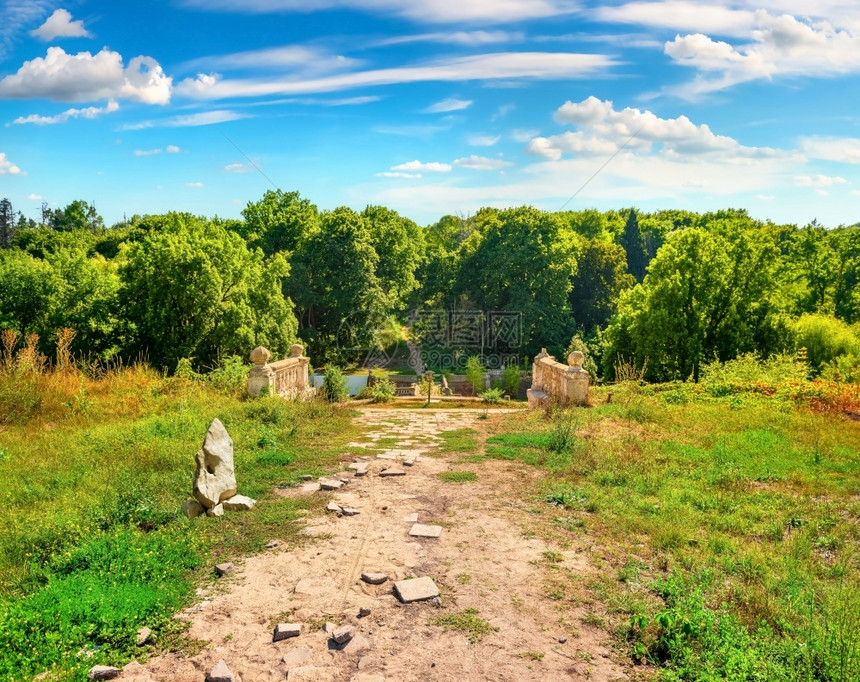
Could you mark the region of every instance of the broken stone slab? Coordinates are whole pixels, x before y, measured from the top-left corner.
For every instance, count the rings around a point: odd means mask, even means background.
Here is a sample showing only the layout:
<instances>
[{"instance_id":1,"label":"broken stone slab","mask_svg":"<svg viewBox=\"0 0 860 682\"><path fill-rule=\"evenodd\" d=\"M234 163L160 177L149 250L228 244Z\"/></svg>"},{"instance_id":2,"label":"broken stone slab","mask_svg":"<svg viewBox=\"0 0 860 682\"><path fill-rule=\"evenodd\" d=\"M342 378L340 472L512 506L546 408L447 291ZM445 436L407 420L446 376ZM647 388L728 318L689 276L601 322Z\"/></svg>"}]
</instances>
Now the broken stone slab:
<instances>
[{"instance_id":1,"label":"broken stone slab","mask_svg":"<svg viewBox=\"0 0 860 682\"><path fill-rule=\"evenodd\" d=\"M350 625L345 625L338 628L331 633L331 638L338 644L344 644L350 641L353 637L354 631L354 627Z\"/></svg>"},{"instance_id":2,"label":"broken stone slab","mask_svg":"<svg viewBox=\"0 0 860 682\"><path fill-rule=\"evenodd\" d=\"M418 517L419 517L418 513L414 513L408 515L403 518L404 522L409 523L413 523L413 524L418 522Z\"/></svg>"},{"instance_id":3,"label":"broken stone slab","mask_svg":"<svg viewBox=\"0 0 860 682\"><path fill-rule=\"evenodd\" d=\"M326 507L326 512L341 513L343 509L337 504L333 501L330 501Z\"/></svg>"},{"instance_id":4,"label":"broken stone slab","mask_svg":"<svg viewBox=\"0 0 860 682\"><path fill-rule=\"evenodd\" d=\"M190 499L183 502L181 508L184 515L190 519L197 517L205 512L205 508L195 499Z\"/></svg>"},{"instance_id":5,"label":"broken stone slab","mask_svg":"<svg viewBox=\"0 0 860 682\"><path fill-rule=\"evenodd\" d=\"M137 632L136 638L136 642L137 646L142 646L146 644L150 641L151 635L151 629L145 626L140 628Z\"/></svg>"},{"instance_id":6,"label":"broken stone slab","mask_svg":"<svg viewBox=\"0 0 860 682\"><path fill-rule=\"evenodd\" d=\"M364 468L356 469L354 473L355 477L363 477L367 475L368 471L368 470L365 466Z\"/></svg>"},{"instance_id":7,"label":"broken stone slab","mask_svg":"<svg viewBox=\"0 0 860 682\"><path fill-rule=\"evenodd\" d=\"M256 500L243 495L235 495L230 498L223 501L222 504L225 510L232 511L247 511L252 509L256 505Z\"/></svg>"},{"instance_id":8,"label":"broken stone slab","mask_svg":"<svg viewBox=\"0 0 860 682\"><path fill-rule=\"evenodd\" d=\"M322 627L323 632L327 634L332 634L338 627L335 623L327 622Z\"/></svg>"},{"instance_id":9,"label":"broken stone slab","mask_svg":"<svg viewBox=\"0 0 860 682\"><path fill-rule=\"evenodd\" d=\"M206 513L208 517L221 517L224 513L224 509L223 504L220 503L207 510Z\"/></svg>"},{"instance_id":10,"label":"broken stone slab","mask_svg":"<svg viewBox=\"0 0 860 682\"><path fill-rule=\"evenodd\" d=\"M424 577L402 580L394 583L394 593L401 602L408 603L429 600L439 596L439 591L433 580L429 577Z\"/></svg>"},{"instance_id":11,"label":"broken stone slab","mask_svg":"<svg viewBox=\"0 0 860 682\"><path fill-rule=\"evenodd\" d=\"M224 660L219 660L206 676L206 682L234 682L234 677L232 672L227 665Z\"/></svg>"},{"instance_id":12,"label":"broken stone slab","mask_svg":"<svg viewBox=\"0 0 860 682\"><path fill-rule=\"evenodd\" d=\"M319 491L321 488L321 484L318 482L310 482L302 486L301 490L305 493L311 493Z\"/></svg>"},{"instance_id":13,"label":"broken stone slab","mask_svg":"<svg viewBox=\"0 0 860 682\"><path fill-rule=\"evenodd\" d=\"M91 680L107 680L115 678L122 672L118 668L109 666L98 665L92 667L87 674L87 678Z\"/></svg>"},{"instance_id":14,"label":"broken stone slab","mask_svg":"<svg viewBox=\"0 0 860 682\"><path fill-rule=\"evenodd\" d=\"M352 479L348 477L342 477L337 480L339 480L345 485L349 484Z\"/></svg>"},{"instance_id":15,"label":"broken stone slab","mask_svg":"<svg viewBox=\"0 0 860 682\"><path fill-rule=\"evenodd\" d=\"M361 575L361 580L367 584L376 585L382 584L388 580L387 574L379 572L363 572Z\"/></svg>"},{"instance_id":16,"label":"broken stone slab","mask_svg":"<svg viewBox=\"0 0 860 682\"><path fill-rule=\"evenodd\" d=\"M268 549L272 549L278 547L280 543L276 540L272 540L266 544L266 548Z\"/></svg>"},{"instance_id":17,"label":"broken stone slab","mask_svg":"<svg viewBox=\"0 0 860 682\"><path fill-rule=\"evenodd\" d=\"M359 514L360 513L358 509L346 507L342 508L342 514L345 516L354 516Z\"/></svg>"},{"instance_id":18,"label":"broken stone slab","mask_svg":"<svg viewBox=\"0 0 860 682\"><path fill-rule=\"evenodd\" d=\"M367 464L358 462L354 462L349 464L347 468L356 472L362 469L367 469Z\"/></svg>"},{"instance_id":19,"label":"broken stone slab","mask_svg":"<svg viewBox=\"0 0 860 682\"><path fill-rule=\"evenodd\" d=\"M299 636L301 632L301 624L297 623L278 623L273 632L273 642L277 642L282 640Z\"/></svg>"},{"instance_id":20,"label":"broken stone slab","mask_svg":"<svg viewBox=\"0 0 860 682\"><path fill-rule=\"evenodd\" d=\"M380 472L379 475L380 477L384 477L405 476L406 472L400 469L394 468L389 468Z\"/></svg>"},{"instance_id":21,"label":"broken stone slab","mask_svg":"<svg viewBox=\"0 0 860 682\"><path fill-rule=\"evenodd\" d=\"M292 650L283 656L280 662L288 667L295 667L303 664L309 661L312 656L312 650L308 647L304 646Z\"/></svg>"},{"instance_id":22,"label":"broken stone slab","mask_svg":"<svg viewBox=\"0 0 860 682\"><path fill-rule=\"evenodd\" d=\"M413 466L415 462L415 457L410 457L412 458L408 458L404 459L403 464L404 466L411 467Z\"/></svg>"},{"instance_id":23,"label":"broken stone slab","mask_svg":"<svg viewBox=\"0 0 860 682\"><path fill-rule=\"evenodd\" d=\"M319 483L321 489L327 491L338 490L344 485L341 481L337 480L320 480Z\"/></svg>"},{"instance_id":24,"label":"broken stone slab","mask_svg":"<svg viewBox=\"0 0 860 682\"><path fill-rule=\"evenodd\" d=\"M314 476L307 474L306 475L302 475L298 478L303 481L312 481Z\"/></svg>"},{"instance_id":25,"label":"broken stone slab","mask_svg":"<svg viewBox=\"0 0 860 682\"><path fill-rule=\"evenodd\" d=\"M225 562L214 566L214 570L218 577L223 577L234 571L234 565L230 562Z\"/></svg>"},{"instance_id":26,"label":"broken stone slab","mask_svg":"<svg viewBox=\"0 0 860 682\"><path fill-rule=\"evenodd\" d=\"M409 531L410 536L418 537L439 538L443 529L441 526L415 523Z\"/></svg>"},{"instance_id":27,"label":"broken stone slab","mask_svg":"<svg viewBox=\"0 0 860 682\"><path fill-rule=\"evenodd\" d=\"M233 442L220 420L215 418L207 431L202 447L196 454L196 469L193 482L193 495L203 507L209 509L238 493L234 470Z\"/></svg>"}]
</instances>

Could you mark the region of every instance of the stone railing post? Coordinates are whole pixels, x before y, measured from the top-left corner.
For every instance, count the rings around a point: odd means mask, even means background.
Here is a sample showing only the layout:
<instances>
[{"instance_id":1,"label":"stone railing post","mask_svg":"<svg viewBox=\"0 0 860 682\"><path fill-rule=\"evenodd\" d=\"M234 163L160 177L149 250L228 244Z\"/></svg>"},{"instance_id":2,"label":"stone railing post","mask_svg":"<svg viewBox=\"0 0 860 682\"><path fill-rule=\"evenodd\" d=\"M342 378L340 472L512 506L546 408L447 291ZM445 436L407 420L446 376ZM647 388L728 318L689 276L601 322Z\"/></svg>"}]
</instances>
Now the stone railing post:
<instances>
[{"instance_id":1,"label":"stone railing post","mask_svg":"<svg viewBox=\"0 0 860 682\"><path fill-rule=\"evenodd\" d=\"M269 351L261 346L259 346L250 353L250 358L254 365L250 371L247 385L248 395L251 397L259 397L263 392L274 393L275 371L268 365L268 361L271 356Z\"/></svg>"},{"instance_id":2,"label":"stone railing post","mask_svg":"<svg viewBox=\"0 0 860 682\"><path fill-rule=\"evenodd\" d=\"M308 374L309 358L302 355L304 348L299 344L295 344L290 348L290 357L269 364L270 352L262 347L257 347L251 352L250 357L254 365L250 371L247 388L249 396L258 397L265 392L272 395L279 395L283 397L300 397L308 393L310 385Z\"/></svg>"},{"instance_id":3,"label":"stone railing post","mask_svg":"<svg viewBox=\"0 0 860 682\"><path fill-rule=\"evenodd\" d=\"M568 402L575 405L585 405L588 401L588 392L590 381L590 374L582 368L584 357L583 353L579 351L573 351L568 357L568 366L565 372L564 379L564 399Z\"/></svg>"}]
</instances>

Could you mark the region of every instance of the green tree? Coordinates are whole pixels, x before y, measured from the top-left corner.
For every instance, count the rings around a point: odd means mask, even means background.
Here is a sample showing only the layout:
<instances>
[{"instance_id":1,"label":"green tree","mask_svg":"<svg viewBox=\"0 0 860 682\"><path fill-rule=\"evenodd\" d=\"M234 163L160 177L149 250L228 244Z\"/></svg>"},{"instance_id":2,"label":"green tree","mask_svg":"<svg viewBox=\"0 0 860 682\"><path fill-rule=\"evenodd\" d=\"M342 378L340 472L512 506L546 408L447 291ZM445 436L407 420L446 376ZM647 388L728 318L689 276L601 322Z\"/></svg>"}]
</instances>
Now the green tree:
<instances>
[{"instance_id":1,"label":"green tree","mask_svg":"<svg viewBox=\"0 0 860 682\"><path fill-rule=\"evenodd\" d=\"M378 256L376 274L379 285L386 297L389 310L401 310L406 304L409 296L417 287L416 271L424 258L424 232L412 221L387 208L380 206L368 206L361 214L368 226L372 245Z\"/></svg>"},{"instance_id":2,"label":"green tree","mask_svg":"<svg viewBox=\"0 0 860 682\"><path fill-rule=\"evenodd\" d=\"M60 284L50 264L42 260L33 257L16 249L4 249L0 254L0 329L13 329L24 335L34 333L44 336Z\"/></svg>"},{"instance_id":3,"label":"green tree","mask_svg":"<svg viewBox=\"0 0 860 682\"><path fill-rule=\"evenodd\" d=\"M628 270L633 276L637 282L641 282L644 278L648 262L648 258L642 233L640 229L636 211L632 208L628 214L623 234L621 238L621 243L626 253Z\"/></svg>"},{"instance_id":4,"label":"green tree","mask_svg":"<svg viewBox=\"0 0 860 682\"><path fill-rule=\"evenodd\" d=\"M317 207L308 200L301 198L298 192L285 192L278 190L267 192L259 202L249 202L242 212L245 222L242 235L250 245L261 247L267 256L281 251L290 254L296 250L298 246L318 230L319 213Z\"/></svg>"},{"instance_id":5,"label":"green tree","mask_svg":"<svg viewBox=\"0 0 860 682\"><path fill-rule=\"evenodd\" d=\"M571 310L578 327L586 333L592 332L595 328L604 326L615 312L621 292L633 286L635 279L627 271L626 254L620 245L599 240L590 240L585 243L578 261L578 269L572 280L572 289L570 298Z\"/></svg>"},{"instance_id":6,"label":"green tree","mask_svg":"<svg viewBox=\"0 0 860 682\"><path fill-rule=\"evenodd\" d=\"M13 240L17 225L15 213L9 198L3 198L0 202L0 248L7 248L12 245Z\"/></svg>"},{"instance_id":7,"label":"green tree","mask_svg":"<svg viewBox=\"0 0 860 682\"><path fill-rule=\"evenodd\" d=\"M288 274L288 266L282 256L265 260L261 251L248 249L240 237L222 227L187 214L169 214L165 228L148 234L144 239L128 246L120 270L121 283L120 298L129 326L129 352L147 354L152 365L173 370L179 358L193 358L196 366L213 367L223 358L235 354L244 357L255 345L264 345L277 355L285 354L295 338L297 326L291 304L282 294L279 280Z\"/></svg>"}]
</instances>

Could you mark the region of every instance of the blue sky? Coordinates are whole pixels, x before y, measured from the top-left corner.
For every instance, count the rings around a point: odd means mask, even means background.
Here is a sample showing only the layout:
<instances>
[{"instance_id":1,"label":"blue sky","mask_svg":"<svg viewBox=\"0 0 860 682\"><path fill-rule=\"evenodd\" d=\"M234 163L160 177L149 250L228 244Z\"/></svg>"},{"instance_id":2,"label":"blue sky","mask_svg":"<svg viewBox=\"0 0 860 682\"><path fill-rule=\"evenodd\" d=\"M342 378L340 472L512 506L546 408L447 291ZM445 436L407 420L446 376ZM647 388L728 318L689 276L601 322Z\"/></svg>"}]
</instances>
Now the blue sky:
<instances>
[{"instance_id":1,"label":"blue sky","mask_svg":"<svg viewBox=\"0 0 860 682\"><path fill-rule=\"evenodd\" d=\"M590 0L181 0L128 3L86 1L0 0L0 192L29 217L37 217L42 200L59 207L75 199L93 201L109 225L127 215L178 210L231 217L272 187L298 191L324 209L382 203L425 225L448 213L470 214L482 206L534 205L543 209L680 208L700 211L739 206L761 219L804 224L815 218L827 226L860 222L860 4L854 0L778 0L594 2Z\"/></svg>"}]
</instances>

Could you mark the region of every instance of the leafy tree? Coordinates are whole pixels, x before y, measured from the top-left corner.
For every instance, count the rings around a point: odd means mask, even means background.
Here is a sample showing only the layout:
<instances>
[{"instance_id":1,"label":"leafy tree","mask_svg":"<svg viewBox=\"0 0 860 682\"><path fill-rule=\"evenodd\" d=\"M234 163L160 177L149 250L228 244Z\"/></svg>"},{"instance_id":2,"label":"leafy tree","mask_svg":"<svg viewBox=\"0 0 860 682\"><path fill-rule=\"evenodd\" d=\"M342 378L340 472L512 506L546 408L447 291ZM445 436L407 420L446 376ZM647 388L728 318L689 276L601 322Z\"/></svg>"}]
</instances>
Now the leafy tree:
<instances>
[{"instance_id":1,"label":"leafy tree","mask_svg":"<svg viewBox=\"0 0 860 682\"><path fill-rule=\"evenodd\" d=\"M633 276L637 282L641 282L645 276L646 268L648 264L648 257L635 209L631 209L627 217L623 234L621 238L621 243L626 253L628 270Z\"/></svg>"},{"instance_id":2,"label":"leafy tree","mask_svg":"<svg viewBox=\"0 0 860 682\"><path fill-rule=\"evenodd\" d=\"M817 314L803 314L794 324L797 348L805 348L809 364L815 372L819 372L824 366L835 361L843 356L851 356L860 357L860 334L844 322L832 316Z\"/></svg>"},{"instance_id":3,"label":"leafy tree","mask_svg":"<svg viewBox=\"0 0 860 682\"><path fill-rule=\"evenodd\" d=\"M298 245L311 236L318 228L319 213L317 207L307 199L302 199L298 192L277 191L267 191L259 202L249 202L242 212L245 222L242 235L250 245L261 247L266 255L281 252L293 253Z\"/></svg>"},{"instance_id":4,"label":"leafy tree","mask_svg":"<svg viewBox=\"0 0 860 682\"><path fill-rule=\"evenodd\" d=\"M621 245L595 240L586 241L578 261L578 269L572 280L572 289L570 299L571 310L578 327L586 332L590 332L599 326L604 326L615 311L620 293L634 285L634 277L627 272L626 255Z\"/></svg>"},{"instance_id":5,"label":"leafy tree","mask_svg":"<svg viewBox=\"0 0 860 682\"><path fill-rule=\"evenodd\" d=\"M50 264L15 249L0 250L0 329L13 329L24 335L35 333L43 336L48 326L48 321L60 285Z\"/></svg>"},{"instance_id":6,"label":"leafy tree","mask_svg":"<svg viewBox=\"0 0 860 682\"><path fill-rule=\"evenodd\" d=\"M250 251L239 236L221 227L186 214L168 214L166 228L149 233L143 240L129 245L120 268L121 285L120 298L128 323L129 351L147 354L153 366L174 369L179 358L193 358L198 366L215 366L221 358L234 354L245 356L255 345L264 345L275 354L285 354L295 338L297 325L290 302L283 297L279 280L288 274L288 265L282 257L265 259L259 250Z\"/></svg>"},{"instance_id":7,"label":"leafy tree","mask_svg":"<svg viewBox=\"0 0 860 682\"><path fill-rule=\"evenodd\" d=\"M759 231L729 223L713 229L692 228L672 234L653 262L643 283L622 294L618 313L605 333L604 371L611 377L618 358L633 359L640 368L647 363L647 377L658 380L696 378L702 362L716 358L726 361L739 353L757 350L764 356L787 345L787 334L773 300L776 287L774 272L775 244Z\"/></svg>"},{"instance_id":8,"label":"leafy tree","mask_svg":"<svg viewBox=\"0 0 860 682\"><path fill-rule=\"evenodd\" d=\"M396 212L381 206L368 206L361 214L367 223L372 245L378 256L376 275L380 286L386 297L389 310L402 309L406 303L409 295L417 288L416 270L424 258L424 232L412 221L401 216Z\"/></svg>"},{"instance_id":9,"label":"leafy tree","mask_svg":"<svg viewBox=\"0 0 860 682\"><path fill-rule=\"evenodd\" d=\"M12 245L13 238L17 227L14 210L10 201L8 198L3 198L0 202L0 248L7 248Z\"/></svg>"}]
</instances>

